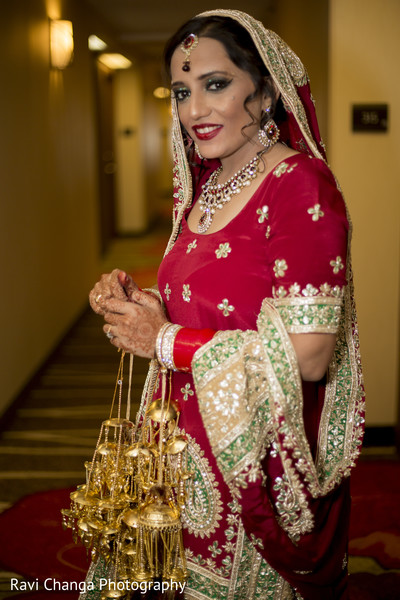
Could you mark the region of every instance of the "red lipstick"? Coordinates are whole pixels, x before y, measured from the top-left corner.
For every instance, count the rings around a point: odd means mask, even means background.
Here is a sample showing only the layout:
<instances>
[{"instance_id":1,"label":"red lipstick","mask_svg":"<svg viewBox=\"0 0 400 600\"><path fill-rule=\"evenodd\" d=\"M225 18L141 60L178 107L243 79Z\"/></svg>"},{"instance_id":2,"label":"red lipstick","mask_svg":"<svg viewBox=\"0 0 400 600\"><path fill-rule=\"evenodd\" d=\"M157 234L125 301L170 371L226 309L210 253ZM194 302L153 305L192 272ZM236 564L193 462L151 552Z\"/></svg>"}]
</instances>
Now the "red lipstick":
<instances>
[{"instance_id":1,"label":"red lipstick","mask_svg":"<svg viewBox=\"0 0 400 600\"><path fill-rule=\"evenodd\" d=\"M192 127L198 140L204 141L209 140L215 137L221 130L223 126L215 124L204 123L200 125L196 125Z\"/></svg>"}]
</instances>

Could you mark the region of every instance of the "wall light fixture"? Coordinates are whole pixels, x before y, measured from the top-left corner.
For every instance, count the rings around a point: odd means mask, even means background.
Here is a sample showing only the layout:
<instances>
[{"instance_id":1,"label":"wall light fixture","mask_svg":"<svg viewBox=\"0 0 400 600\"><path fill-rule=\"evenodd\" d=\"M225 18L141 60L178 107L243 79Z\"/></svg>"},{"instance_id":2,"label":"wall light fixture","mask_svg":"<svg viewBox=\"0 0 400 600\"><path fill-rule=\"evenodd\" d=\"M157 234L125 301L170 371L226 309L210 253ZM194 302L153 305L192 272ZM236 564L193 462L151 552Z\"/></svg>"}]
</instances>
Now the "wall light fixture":
<instances>
[{"instance_id":1,"label":"wall light fixture","mask_svg":"<svg viewBox=\"0 0 400 600\"><path fill-rule=\"evenodd\" d=\"M72 21L63 20L50 20L50 61L52 67L60 70L64 69L71 64L73 58L74 46Z\"/></svg>"},{"instance_id":2,"label":"wall light fixture","mask_svg":"<svg viewBox=\"0 0 400 600\"><path fill-rule=\"evenodd\" d=\"M103 53L99 55L98 60L107 67L112 70L127 69L132 66L132 62L125 56L118 53Z\"/></svg>"}]
</instances>

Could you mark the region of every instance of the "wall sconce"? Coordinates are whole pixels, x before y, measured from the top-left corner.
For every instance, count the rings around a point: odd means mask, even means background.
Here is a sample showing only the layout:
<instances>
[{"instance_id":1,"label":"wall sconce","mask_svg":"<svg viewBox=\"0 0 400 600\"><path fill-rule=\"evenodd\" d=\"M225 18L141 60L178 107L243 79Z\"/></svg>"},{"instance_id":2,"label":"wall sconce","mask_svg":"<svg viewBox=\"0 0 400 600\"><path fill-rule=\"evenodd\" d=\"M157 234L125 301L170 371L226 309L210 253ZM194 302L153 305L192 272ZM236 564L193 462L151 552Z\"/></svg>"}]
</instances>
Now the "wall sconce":
<instances>
[{"instance_id":1,"label":"wall sconce","mask_svg":"<svg viewBox=\"0 0 400 600\"><path fill-rule=\"evenodd\" d=\"M50 20L50 61L52 67L60 70L64 69L71 64L73 58L74 46L72 21L63 20Z\"/></svg>"},{"instance_id":2,"label":"wall sconce","mask_svg":"<svg viewBox=\"0 0 400 600\"><path fill-rule=\"evenodd\" d=\"M120 54L116 53L104 53L99 56L98 60L107 67L112 70L124 69L128 69L132 66L132 62L126 57Z\"/></svg>"},{"instance_id":3,"label":"wall sconce","mask_svg":"<svg viewBox=\"0 0 400 600\"><path fill-rule=\"evenodd\" d=\"M169 89L165 87L157 87L157 88L153 90L153 96L158 99L164 99L169 98L171 94Z\"/></svg>"}]
</instances>

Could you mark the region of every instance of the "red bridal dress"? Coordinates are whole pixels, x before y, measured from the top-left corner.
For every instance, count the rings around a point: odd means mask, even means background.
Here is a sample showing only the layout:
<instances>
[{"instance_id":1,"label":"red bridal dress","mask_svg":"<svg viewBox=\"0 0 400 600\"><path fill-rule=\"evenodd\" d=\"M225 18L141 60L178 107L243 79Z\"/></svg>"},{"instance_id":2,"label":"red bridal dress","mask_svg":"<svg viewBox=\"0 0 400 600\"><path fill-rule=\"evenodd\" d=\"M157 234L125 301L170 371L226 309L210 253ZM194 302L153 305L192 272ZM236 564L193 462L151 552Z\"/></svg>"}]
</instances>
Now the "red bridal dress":
<instances>
[{"instance_id":1,"label":"red bridal dress","mask_svg":"<svg viewBox=\"0 0 400 600\"><path fill-rule=\"evenodd\" d=\"M349 517L349 490L346 480L321 497L313 497L308 490L300 495L304 506L299 508L285 474L285 454L279 446L281 437L271 435L263 456L258 456L262 469L247 468L245 481L239 491L221 472L221 460L241 462L240 448L250 442L241 434L233 440L229 458L217 460L216 448L225 435L224 426L229 419L229 411L242 402L240 389L235 393L235 371L229 372L229 352L235 357L237 349L236 335L255 335L264 301L278 314L279 323L288 333L319 332L337 333L343 310L343 291L346 285L346 261L348 242L348 222L344 203L332 173L322 160L299 153L281 162L268 174L240 213L220 231L202 235L190 230L185 214L178 239L159 267L158 283L170 321L191 328L211 328L232 336L224 351L228 355L224 378L219 386L206 392L211 402L211 421L201 412L192 373L172 372L172 396L181 410L179 426L189 439L188 468L193 474L187 489L187 505L184 514L184 541L190 574L185 597L198 599L281 598L329 599L346 597L347 529ZM318 434L321 423L326 386L326 379L319 382L300 382L303 400L299 421L303 420L302 443L306 444L314 462L318 460ZM209 373L219 369L216 345L211 341L209 355L197 380L206 384ZM266 421L259 430L268 430L270 425L267 412ZM281 421L281 428L290 428L290 422ZM224 390L230 390L224 404Z\"/></svg>"}]
</instances>

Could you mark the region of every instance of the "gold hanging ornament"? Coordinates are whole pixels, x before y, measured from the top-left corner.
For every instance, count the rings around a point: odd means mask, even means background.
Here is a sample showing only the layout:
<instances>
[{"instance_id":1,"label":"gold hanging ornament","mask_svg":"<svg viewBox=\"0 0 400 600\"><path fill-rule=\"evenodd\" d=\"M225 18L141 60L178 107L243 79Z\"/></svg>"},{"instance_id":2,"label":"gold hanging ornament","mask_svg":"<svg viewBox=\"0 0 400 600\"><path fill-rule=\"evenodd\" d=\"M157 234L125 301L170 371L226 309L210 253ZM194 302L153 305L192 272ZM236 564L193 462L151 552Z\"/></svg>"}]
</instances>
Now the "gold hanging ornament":
<instances>
[{"instance_id":1,"label":"gold hanging ornament","mask_svg":"<svg viewBox=\"0 0 400 600\"><path fill-rule=\"evenodd\" d=\"M151 394L142 420L137 427L130 419L130 393L134 358L130 356L129 383L126 418L121 418L124 356L122 352L110 415L102 424L92 461L86 461L86 484L78 486L70 495L71 507L62 511L63 528L71 528L74 542L84 544L93 562L102 560L109 575L109 584L101 593L101 600L128 599L135 584L160 579L183 586L187 578L186 562L182 538L181 514L185 504L185 482L190 476L186 469L187 462L186 453L187 441L177 430L179 414L167 391L167 370L161 369L162 390L161 398L152 401ZM117 390L118 394L117 416L112 418Z\"/></svg>"}]
</instances>

